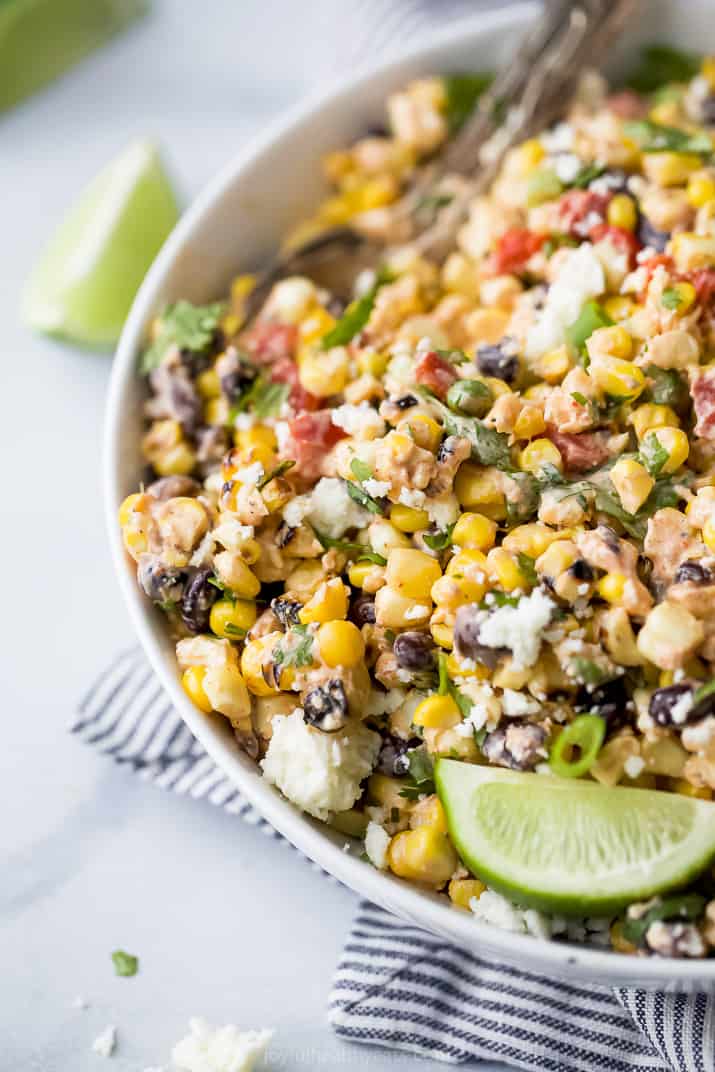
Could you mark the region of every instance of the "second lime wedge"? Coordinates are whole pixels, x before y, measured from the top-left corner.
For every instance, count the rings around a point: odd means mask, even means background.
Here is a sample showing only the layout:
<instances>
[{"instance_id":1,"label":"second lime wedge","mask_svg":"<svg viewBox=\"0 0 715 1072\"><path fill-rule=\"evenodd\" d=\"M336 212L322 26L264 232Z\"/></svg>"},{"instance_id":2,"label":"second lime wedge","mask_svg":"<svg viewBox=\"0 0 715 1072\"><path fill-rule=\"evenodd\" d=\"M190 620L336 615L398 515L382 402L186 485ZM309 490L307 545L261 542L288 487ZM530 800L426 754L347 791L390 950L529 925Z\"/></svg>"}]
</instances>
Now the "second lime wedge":
<instances>
[{"instance_id":1,"label":"second lime wedge","mask_svg":"<svg viewBox=\"0 0 715 1072\"><path fill-rule=\"evenodd\" d=\"M131 145L96 177L83 193L55 234L28 282L23 301L23 317L31 328L89 347L109 347L116 341L136 293L149 267L179 217L177 202L157 150L151 143L142 141Z\"/></svg>"},{"instance_id":2,"label":"second lime wedge","mask_svg":"<svg viewBox=\"0 0 715 1072\"><path fill-rule=\"evenodd\" d=\"M440 758L435 767L437 791L445 809L450 835L462 858L474 874L516 902L554 912L581 915L606 915L618 912L628 904L683 885L701 873L715 857L715 803L664 792L627 788L606 788L591 782L560 779L545 775L525 774Z\"/></svg>"}]
</instances>

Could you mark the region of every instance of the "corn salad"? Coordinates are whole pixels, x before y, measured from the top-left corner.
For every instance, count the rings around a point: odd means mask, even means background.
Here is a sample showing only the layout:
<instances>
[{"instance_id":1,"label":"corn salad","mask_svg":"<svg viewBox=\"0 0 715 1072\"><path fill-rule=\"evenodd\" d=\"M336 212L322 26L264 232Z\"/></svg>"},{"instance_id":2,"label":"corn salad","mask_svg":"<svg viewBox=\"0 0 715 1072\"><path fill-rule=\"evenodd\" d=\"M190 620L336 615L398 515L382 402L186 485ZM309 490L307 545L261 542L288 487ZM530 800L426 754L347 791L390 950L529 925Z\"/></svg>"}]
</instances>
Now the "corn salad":
<instances>
[{"instance_id":1,"label":"corn salad","mask_svg":"<svg viewBox=\"0 0 715 1072\"><path fill-rule=\"evenodd\" d=\"M243 309L255 279L238 275L226 301L199 307L180 300L157 317L142 362L149 386L143 447L148 476L120 507L120 525L143 592L167 615L184 690L201 713L223 715L266 777L300 808L348 836L363 838L372 864L474 909L486 887L458 859L431 776L434 756L712 799L715 777L715 59L708 59L687 79L652 92L610 91L600 77L588 76L565 121L509 151L489 194L475 197L451 253L440 265L422 258L402 236L394 206L418 164L436 153L460 123L465 91L475 97L485 80L430 77L412 83L387 101L389 126L324 159L331 194L289 240L299 242L342 222L386 244L382 269L356 279L351 303L299 276L277 282L257 316L247 323ZM654 912L658 923L633 940L628 914L595 930L619 951L705 957L715 949L715 885L706 874L689 893L689 912ZM454 190L446 180L418 209L429 223L450 202Z\"/></svg>"}]
</instances>

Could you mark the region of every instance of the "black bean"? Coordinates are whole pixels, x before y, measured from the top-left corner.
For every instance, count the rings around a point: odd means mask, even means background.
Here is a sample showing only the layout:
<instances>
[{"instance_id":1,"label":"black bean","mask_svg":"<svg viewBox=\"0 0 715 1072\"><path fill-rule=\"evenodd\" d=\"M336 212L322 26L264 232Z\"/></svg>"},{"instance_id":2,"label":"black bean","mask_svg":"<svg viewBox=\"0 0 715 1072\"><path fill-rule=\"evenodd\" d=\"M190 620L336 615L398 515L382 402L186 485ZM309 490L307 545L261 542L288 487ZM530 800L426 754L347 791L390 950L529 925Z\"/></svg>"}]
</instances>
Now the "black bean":
<instances>
[{"instance_id":1,"label":"black bean","mask_svg":"<svg viewBox=\"0 0 715 1072\"><path fill-rule=\"evenodd\" d=\"M222 392L231 404L236 402L255 381L258 371L251 365L239 361L238 367L222 376L220 382Z\"/></svg>"},{"instance_id":2,"label":"black bean","mask_svg":"<svg viewBox=\"0 0 715 1072\"><path fill-rule=\"evenodd\" d=\"M179 359L182 366L189 374L190 376L195 377L207 369L210 364L210 355L206 352L195 352L183 347L179 352Z\"/></svg>"},{"instance_id":3,"label":"black bean","mask_svg":"<svg viewBox=\"0 0 715 1072\"><path fill-rule=\"evenodd\" d=\"M507 653L507 649L492 648L482 644L479 639L480 623L478 617L479 611L475 604L467 604L462 606L457 610L454 628L454 647L457 654L463 658L470 658L491 669L495 668L502 656Z\"/></svg>"},{"instance_id":4,"label":"black bean","mask_svg":"<svg viewBox=\"0 0 715 1072\"><path fill-rule=\"evenodd\" d=\"M434 649L434 642L429 634L416 631L406 631L396 637L393 648L398 664L405 669L418 671L431 669L435 666Z\"/></svg>"},{"instance_id":5,"label":"black bean","mask_svg":"<svg viewBox=\"0 0 715 1072\"><path fill-rule=\"evenodd\" d=\"M482 744L482 752L490 763L520 771L530 770L545 757L542 754L543 746L546 739L546 732L540 725L513 720L504 730L500 728L487 734Z\"/></svg>"},{"instance_id":6,"label":"black bean","mask_svg":"<svg viewBox=\"0 0 715 1072\"><path fill-rule=\"evenodd\" d=\"M485 375L500 379L507 383L512 383L516 380L519 370L519 362L517 356L513 353L514 343L508 336L496 344L485 344L478 347L476 353L476 360L479 370Z\"/></svg>"},{"instance_id":7,"label":"black bean","mask_svg":"<svg viewBox=\"0 0 715 1072\"><path fill-rule=\"evenodd\" d=\"M302 607L301 603L294 599L282 596L278 596L271 600L270 605L271 610L284 629L288 629L293 625L299 624L299 613Z\"/></svg>"},{"instance_id":8,"label":"black bean","mask_svg":"<svg viewBox=\"0 0 715 1072\"><path fill-rule=\"evenodd\" d=\"M159 557L146 554L141 556L137 572L139 584L150 599L155 602L167 604L177 603L181 601L189 575L189 570L165 565Z\"/></svg>"},{"instance_id":9,"label":"black bean","mask_svg":"<svg viewBox=\"0 0 715 1072\"><path fill-rule=\"evenodd\" d=\"M347 699L342 681L338 679L332 679L324 684L313 688L305 696L303 702L303 719L308 724L314 726L324 732L335 732L343 727L347 721L348 713Z\"/></svg>"},{"instance_id":10,"label":"black bean","mask_svg":"<svg viewBox=\"0 0 715 1072\"><path fill-rule=\"evenodd\" d=\"M364 624L374 624L376 620L374 597L366 593L361 593L352 601L349 614L350 620L361 629Z\"/></svg>"},{"instance_id":11,"label":"black bean","mask_svg":"<svg viewBox=\"0 0 715 1072\"><path fill-rule=\"evenodd\" d=\"M209 581L214 575L208 567L197 570L186 586L181 605L181 615L185 625L192 633L201 633L208 631L211 606L219 598L220 590Z\"/></svg>"},{"instance_id":12,"label":"black bean","mask_svg":"<svg viewBox=\"0 0 715 1072\"><path fill-rule=\"evenodd\" d=\"M576 559L568 569L568 573L577 580L587 582L593 580L594 576L594 572L590 565L583 559Z\"/></svg>"},{"instance_id":13,"label":"black bean","mask_svg":"<svg viewBox=\"0 0 715 1072\"><path fill-rule=\"evenodd\" d=\"M693 560L689 560L680 564L676 572L674 579L674 583L690 583L699 585L710 584L712 581L712 574L710 569L699 562Z\"/></svg>"},{"instance_id":14,"label":"black bean","mask_svg":"<svg viewBox=\"0 0 715 1072\"><path fill-rule=\"evenodd\" d=\"M628 709L629 697L624 678L621 676L606 682L590 690L584 686L578 689L574 702L574 709L580 713L591 713L596 714L604 719L607 725L607 733L611 733L632 721L632 711Z\"/></svg>"},{"instance_id":15,"label":"black bean","mask_svg":"<svg viewBox=\"0 0 715 1072\"><path fill-rule=\"evenodd\" d=\"M655 690L649 702L649 714L658 725L665 727L671 727L675 725L682 725L691 719L694 709L687 713L685 718L681 718L676 722L673 717L673 709L683 697L692 694L692 685L685 683L678 683Z\"/></svg>"},{"instance_id":16,"label":"black bean","mask_svg":"<svg viewBox=\"0 0 715 1072\"><path fill-rule=\"evenodd\" d=\"M407 394L395 400L394 403L398 409L403 410L410 408L418 403L415 396L411 394Z\"/></svg>"},{"instance_id":17,"label":"black bean","mask_svg":"<svg viewBox=\"0 0 715 1072\"><path fill-rule=\"evenodd\" d=\"M414 737L406 739L386 733L383 737L383 743L377 760L376 771L391 776L400 776L406 774L409 769L408 751L418 747L423 743L420 738Z\"/></svg>"},{"instance_id":18,"label":"black bean","mask_svg":"<svg viewBox=\"0 0 715 1072\"><path fill-rule=\"evenodd\" d=\"M636 234L639 241L645 246L651 247L658 252L664 252L670 238L670 232L661 231L654 227L645 216L641 215L639 221Z\"/></svg>"}]
</instances>

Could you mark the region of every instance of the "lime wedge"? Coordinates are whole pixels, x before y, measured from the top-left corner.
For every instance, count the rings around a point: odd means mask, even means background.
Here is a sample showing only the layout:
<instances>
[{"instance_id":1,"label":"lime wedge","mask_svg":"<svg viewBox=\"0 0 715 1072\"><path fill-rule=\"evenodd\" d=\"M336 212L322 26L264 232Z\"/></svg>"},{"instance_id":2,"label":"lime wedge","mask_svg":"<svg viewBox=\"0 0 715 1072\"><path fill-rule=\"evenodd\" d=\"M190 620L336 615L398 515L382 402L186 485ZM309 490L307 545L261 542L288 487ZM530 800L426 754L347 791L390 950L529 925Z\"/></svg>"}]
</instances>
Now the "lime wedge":
<instances>
[{"instance_id":1,"label":"lime wedge","mask_svg":"<svg viewBox=\"0 0 715 1072\"><path fill-rule=\"evenodd\" d=\"M58 229L31 276L23 297L23 317L31 328L91 347L108 347L116 341L136 293L149 267L179 217L176 199L156 148L149 142L139 142L131 145L93 180Z\"/></svg>"},{"instance_id":2,"label":"lime wedge","mask_svg":"<svg viewBox=\"0 0 715 1072\"><path fill-rule=\"evenodd\" d=\"M440 758L434 767L437 791L445 809L450 835L463 860L478 877L518 903L565 914L606 915L617 912L631 902L686 884L708 866L715 856L715 804L675 794L630 788L606 788L591 782L560 779L546 775L524 774Z\"/></svg>"}]
</instances>

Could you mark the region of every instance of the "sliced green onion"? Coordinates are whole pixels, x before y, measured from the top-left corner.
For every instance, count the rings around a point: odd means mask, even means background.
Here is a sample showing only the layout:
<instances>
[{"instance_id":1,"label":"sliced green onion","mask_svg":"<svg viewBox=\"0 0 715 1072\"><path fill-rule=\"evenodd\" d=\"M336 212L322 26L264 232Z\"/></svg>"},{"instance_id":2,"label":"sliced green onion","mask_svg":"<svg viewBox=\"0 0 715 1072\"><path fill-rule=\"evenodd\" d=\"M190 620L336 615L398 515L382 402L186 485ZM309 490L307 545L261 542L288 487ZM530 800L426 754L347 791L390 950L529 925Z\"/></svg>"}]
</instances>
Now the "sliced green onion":
<instances>
[{"instance_id":1,"label":"sliced green onion","mask_svg":"<svg viewBox=\"0 0 715 1072\"><path fill-rule=\"evenodd\" d=\"M612 326L614 322L597 302L592 300L585 303L576 321L566 331L567 340L573 348L583 353L585 349L585 343L596 330L603 327Z\"/></svg>"},{"instance_id":2,"label":"sliced green onion","mask_svg":"<svg viewBox=\"0 0 715 1072\"><path fill-rule=\"evenodd\" d=\"M586 714L579 716L563 730L552 747L549 759L549 763L554 774L562 777L577 778L587 773L595 761L603 743L606 729L605 720L598 716Z\"/></svg>"}]
</instances>

